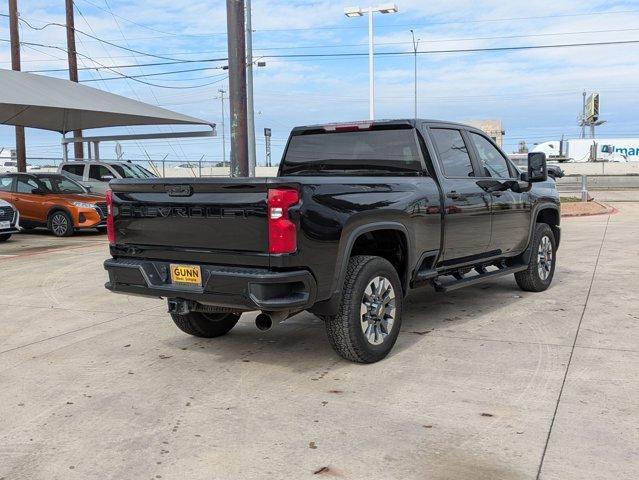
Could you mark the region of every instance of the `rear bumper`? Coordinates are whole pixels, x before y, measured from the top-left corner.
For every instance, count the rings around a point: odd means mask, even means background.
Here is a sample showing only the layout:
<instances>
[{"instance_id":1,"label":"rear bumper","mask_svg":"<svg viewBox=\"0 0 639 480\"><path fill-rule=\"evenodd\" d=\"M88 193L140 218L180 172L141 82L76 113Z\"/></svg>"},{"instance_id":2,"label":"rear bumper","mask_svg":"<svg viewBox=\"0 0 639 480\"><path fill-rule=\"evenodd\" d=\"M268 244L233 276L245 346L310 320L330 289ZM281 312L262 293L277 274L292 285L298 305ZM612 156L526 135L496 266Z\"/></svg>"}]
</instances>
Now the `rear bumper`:
<instances>
[{"instance_id":1,"label":"rear bumper","mask_svg":"<svg viewBox=\"0 0 639 480\"><path fill-rule=\"evenodd\" d=\"M187 299L207 305L219 306L248 311L255 310L273 311L292 310L302 310L314 305L317 287L315 280L311 273L305 270L278 272L262 268L250 268L200 264L202 275L202 287L183 286L172 284L170 278L170 262L119 258L105 260L104 266L109 274L109 281L104 285L108 290L119 293L151 297Z\"/></svg>"}]
</instances>

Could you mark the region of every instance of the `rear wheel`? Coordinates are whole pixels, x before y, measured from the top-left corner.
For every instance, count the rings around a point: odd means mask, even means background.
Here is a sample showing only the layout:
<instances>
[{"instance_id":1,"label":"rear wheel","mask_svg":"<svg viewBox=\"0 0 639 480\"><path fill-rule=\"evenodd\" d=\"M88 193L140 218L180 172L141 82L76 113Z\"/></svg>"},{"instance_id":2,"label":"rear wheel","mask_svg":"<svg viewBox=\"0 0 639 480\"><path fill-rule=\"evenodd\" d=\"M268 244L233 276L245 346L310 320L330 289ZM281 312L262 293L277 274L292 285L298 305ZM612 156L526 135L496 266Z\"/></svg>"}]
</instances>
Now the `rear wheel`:
<instances>
[{"instance_id":1,"label":"rear wheel","mask_svg":"<svg viewBox=\"0 0 639 480\"><path fill-rule=\"evenodd\" d=\"M49 229L55 236L60 237L67 237L73 235L74 229L72 220L69 214L63 211L55 211L50 215L48 225Z\"/></svg>"},{"instance_id":2,"label":"rear wheel","mask_svg":"<svg viewBox=\"0 0 639 480\"><path fill-rule=\"evenodd\" d=\"M173 320L178 328L184 332L190 335L203 338L212 338L222 336L229 332L237 323L240 317L238 314L226 313L216 314L196 312L191 312L187 314L171 314Z\"/></svg>"},{"instance_id":3,"label":"rear wheel","mask_svg":"<svg viewBox=\"0 0 639 480\"><path fill-rule=\"evenodd\" d=\"M515 278L518 285L523 291L540 292L546 290L550 285L554 275L556 260L556 246L553 232L549 225L542 223L536 223L531 247L532 252L527 269L519 272L515 273Z\"/></svg>"},{"instance_id":4,"label":"rear wheel","mask_svg":"<svg viewBox=\"0 0 639 480\"><path fill-rule=\"evenodd\" d=\"M3 234L1 235L0 236L0 242L4 242L8 240L13 235L11 234Z\"/></svg>"},{"instance_id":5,"label":"rear wheel","mask_svg":"<svg viewBox=\"0 0 639 480\"><path fill-rule=\"evenodd\" d=\"M335 351L344 358L359 363L374 363L386 357L394 345L400 330L402 306L402 289L398 274L392 264L383 258L374 256L354 256L349 261L338 314L325 319L328 338Z\"/></svg>"}]
</instances>

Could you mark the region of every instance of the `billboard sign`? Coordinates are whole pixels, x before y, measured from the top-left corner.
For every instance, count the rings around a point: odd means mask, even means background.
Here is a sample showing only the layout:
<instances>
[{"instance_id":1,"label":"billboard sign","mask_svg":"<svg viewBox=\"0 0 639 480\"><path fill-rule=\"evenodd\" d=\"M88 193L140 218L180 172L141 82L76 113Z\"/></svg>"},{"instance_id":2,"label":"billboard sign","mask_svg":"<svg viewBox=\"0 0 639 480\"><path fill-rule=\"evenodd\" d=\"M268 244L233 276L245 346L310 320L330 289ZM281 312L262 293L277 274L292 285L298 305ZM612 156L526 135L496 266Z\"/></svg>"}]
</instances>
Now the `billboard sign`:
<instances>
[{"instance_id":1,"label":"billboard sign","mask_svg":"<svg viewBox=\"0 0 639 480\"><path fill-rule=\"evenodd\" d=\"M594 122L598 120L599 116L599 93L593 93L586 99L586 121Z\"/></svg>"}]
</instances>

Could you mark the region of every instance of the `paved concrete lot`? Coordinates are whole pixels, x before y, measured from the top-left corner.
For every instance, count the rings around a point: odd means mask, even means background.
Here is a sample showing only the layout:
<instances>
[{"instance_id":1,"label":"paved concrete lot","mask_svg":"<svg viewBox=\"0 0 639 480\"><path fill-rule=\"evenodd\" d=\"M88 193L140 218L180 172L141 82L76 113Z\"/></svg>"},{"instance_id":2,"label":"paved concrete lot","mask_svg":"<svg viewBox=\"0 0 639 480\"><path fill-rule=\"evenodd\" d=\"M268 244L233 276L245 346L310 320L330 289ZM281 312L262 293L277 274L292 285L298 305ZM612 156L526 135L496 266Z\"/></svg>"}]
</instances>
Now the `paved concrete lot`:
<instances>
[{"instance_id":1,"label":"paved concrete lot","mask_svg":"<svg viewBox=\"0 0 639 480\"><path fill-rule=\"evenodd\" d=\"M160 301L113 295L104 290L105 273L100 265L107 254L104 236L90 234L59 240L42 233L21 235L1 248L0 270L0 479L283 479L322 478L373 479L636 479L639 475L639 270L639 203L619 203L617 215L564 219L564 234L554 286L544 294L521 293L511 276L444 296L425 289L410 295L398 344L388 360L365 367L340 360L327 344L322 323L310 314L300 314L270 332L260 333L253 325L254 315L246 315L227 337L211 340L194 339L176 330Z\"/></svg>"}]
</instances>

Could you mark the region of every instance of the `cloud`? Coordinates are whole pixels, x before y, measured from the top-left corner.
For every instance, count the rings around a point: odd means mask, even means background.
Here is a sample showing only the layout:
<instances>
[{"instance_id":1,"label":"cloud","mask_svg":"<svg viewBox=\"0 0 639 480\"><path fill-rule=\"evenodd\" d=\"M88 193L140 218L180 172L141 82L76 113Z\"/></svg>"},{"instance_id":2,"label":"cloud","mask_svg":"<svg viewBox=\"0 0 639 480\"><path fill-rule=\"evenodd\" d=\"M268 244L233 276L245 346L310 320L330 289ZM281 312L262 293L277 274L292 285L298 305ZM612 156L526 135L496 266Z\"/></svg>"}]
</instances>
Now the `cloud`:
<instances>
[{"instance_id":1,"label":"cloud","mask_svg":"<svg viewBox=\"0 0 639 480\"><path fill-rule=\"evenodd\" d=\"M530 50L495 53L424 54L418 57L419 108L421 116L446 119L501 118L507 133L507 142L514 147L519 138L533 141L578 133L576 122L583 89L602 92L602 115L611 121L600 130L601 134L639 133L633 114L639 107L636 82L639 45ZM367 19L346 19L342 7L356 2L253 0L255 53L266 56L267 67L255 71L256 123L258 134L266 126L274 128L277 158L290 128L295 125L366 118L368 114L368 65L366 56L351 58L313 58L316 53L367 52ZM531 0L524 2L453 0L446 1L398 0L400 14L375 16L377 52L412 52L410 28L421 38L420 51L639 39L639 12L591 15L596 11L638 10L635 2L607 2L600 0ZM226 57L226 17L224 0L76 0L82 15L76 14L76 28L119 45L165 57L194 59ZM97 87L221 123L221 110L218 91L226 82L190 90L161 89L126 80L90 83ZM413 114L413 56L396 56L379 56L376 62L377 111L380 117L405 117ZM87 57L107 66L157 62L157 58L137 54L77 34L82 65L95 66ZM160 158L221 157L221 141L217 140L149 143L146 151ZM23 69L36 70L66 67L65 52L50 47L23 47ZM38 27L47 22L65 22L62 7L47 0L31 0L20 4L21 16ZM22 26L22 40L65 48L65 29L51 26L39 32ZM153 83L172 86L208 83L219 69L171 76L146 78ZM54 134L28 131L30 151L45 155L59 155L59 138ZM187 65L119 68L130 75L191 68ZM0 128L0 146L12 146L14 132L7 126ZM9 45L0 43L0 61L5 68L10 65ZM84 71L83 79L114 76L107 71ZM128 155L144 156L142 148L134 144L124 147ZM6 24L0 24L0 38L9 38ZM304 58L272 57L293 54L311 55ZM196 67L221 65L222 63L192 64ZM573 33L605 30L625 30L613 32ZM65 72L48 74L65 77Z\"/></svg>"}]
</instances>

